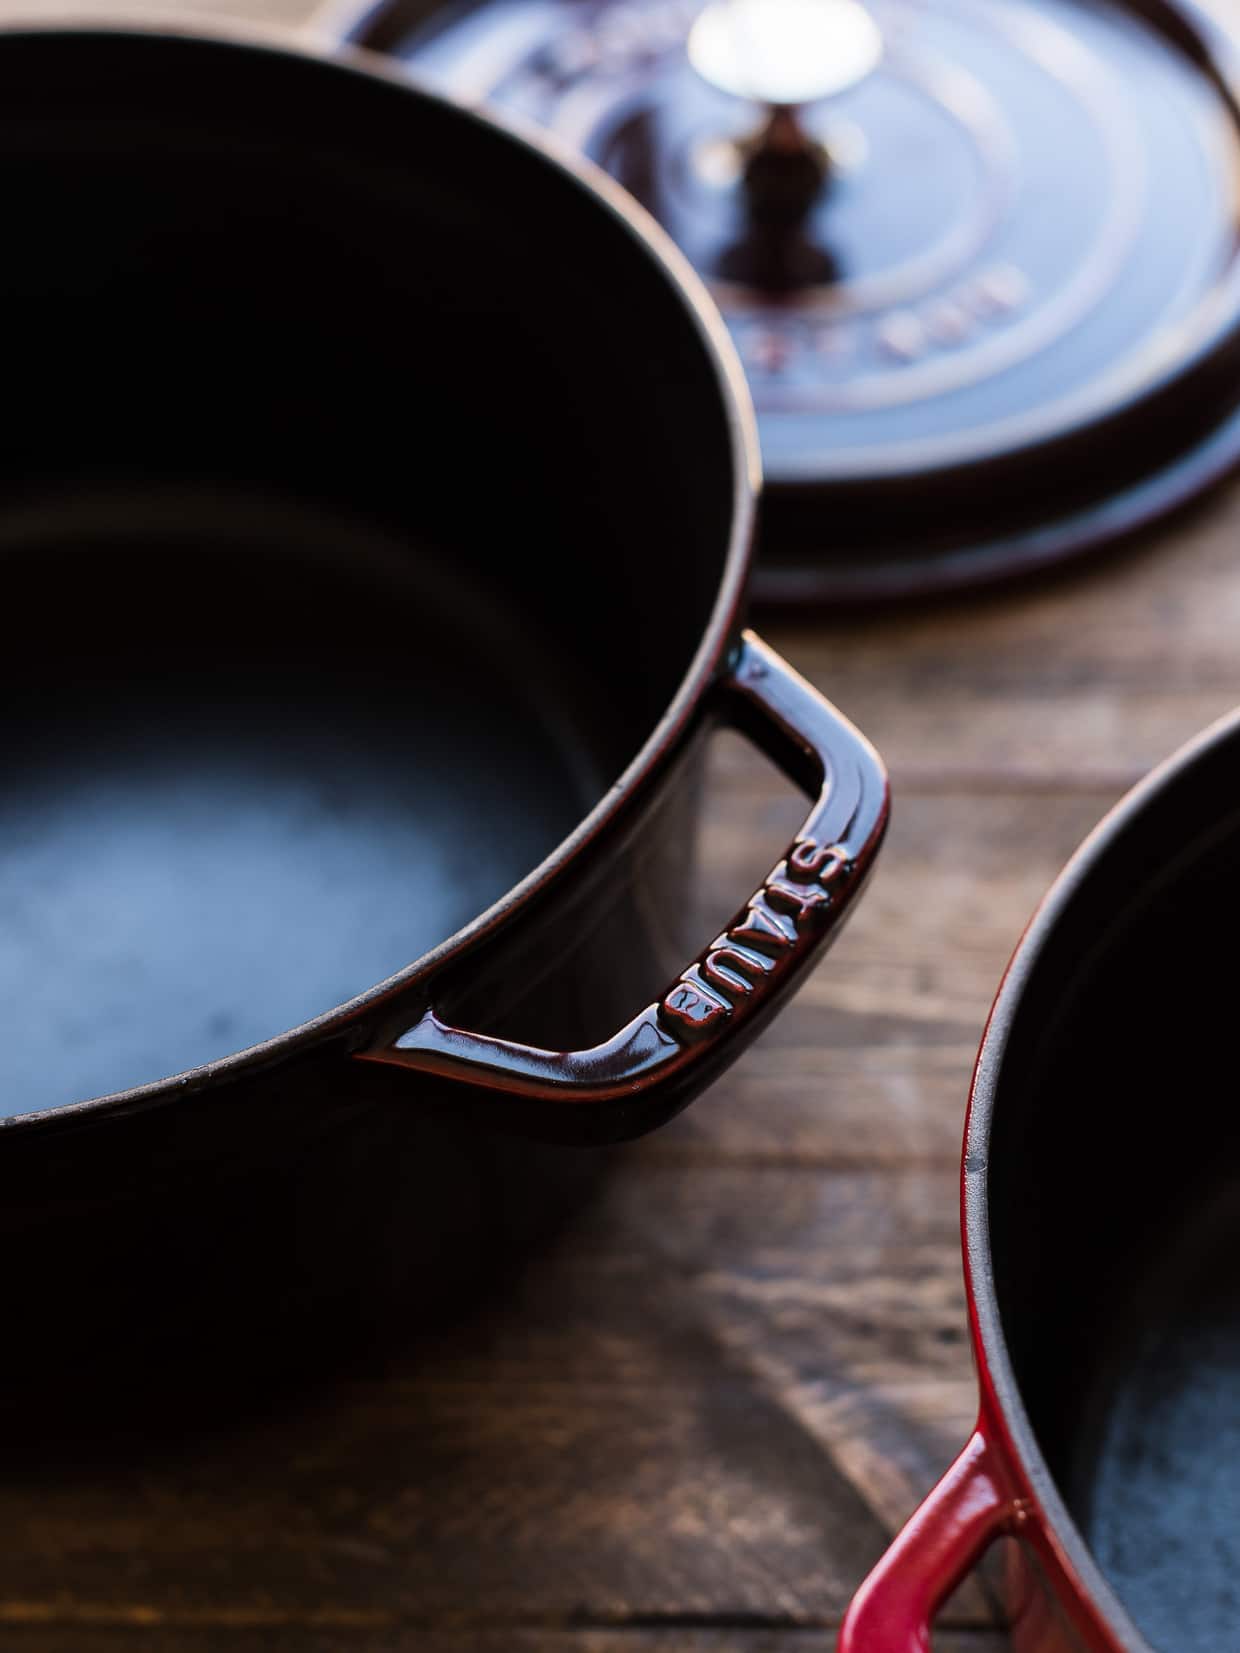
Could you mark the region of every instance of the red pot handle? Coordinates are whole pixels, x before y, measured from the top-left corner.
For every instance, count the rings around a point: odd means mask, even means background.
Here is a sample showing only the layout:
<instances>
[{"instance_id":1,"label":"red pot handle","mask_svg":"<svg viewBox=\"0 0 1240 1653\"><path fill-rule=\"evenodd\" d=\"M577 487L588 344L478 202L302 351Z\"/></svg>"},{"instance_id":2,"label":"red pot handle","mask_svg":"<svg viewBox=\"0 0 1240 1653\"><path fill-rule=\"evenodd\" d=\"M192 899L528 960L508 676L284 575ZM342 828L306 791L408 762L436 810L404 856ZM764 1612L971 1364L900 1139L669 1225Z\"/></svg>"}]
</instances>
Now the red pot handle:
<instances>
[{"instance_id":1,"label":"red pot handle","mask_svg":"<svg viewBox=\"0 0 1240 1653\"><path fill-rule=\"evenodd\" d=\"M1010 1492L996 1454L980 1426L945 1475L922 1503L859 1590L848 1611L838 1638L838 1653L931 1653L931 1626L936 1613L997 1537L1016 1532L1027 1518L1024 1503Z\"/></svg>"},{"instance_id":2,"label":"red pot handle","mask_svg":"<svg viewBox=\"0 0 1240 1653\"><path fill-rule=\"evenodd\" d=\"M501 1109L516 1129L558 1140L614 1140L639 1134L675 1114L738 1054L800 983L810 965L838 931L873 863L888 817L888 785L881 759L861 734L809 684L748 631L714 692L717 719L746 734L816 801L788 851L721 934L652 1003L608 1041L590 1049L563 1052L535 1048L448 1026L429 1007L417 1023L392 1043L356 1053L363 1060L398 1065L460 1084L474 1102Z\"/></svg>"}]
</instances>

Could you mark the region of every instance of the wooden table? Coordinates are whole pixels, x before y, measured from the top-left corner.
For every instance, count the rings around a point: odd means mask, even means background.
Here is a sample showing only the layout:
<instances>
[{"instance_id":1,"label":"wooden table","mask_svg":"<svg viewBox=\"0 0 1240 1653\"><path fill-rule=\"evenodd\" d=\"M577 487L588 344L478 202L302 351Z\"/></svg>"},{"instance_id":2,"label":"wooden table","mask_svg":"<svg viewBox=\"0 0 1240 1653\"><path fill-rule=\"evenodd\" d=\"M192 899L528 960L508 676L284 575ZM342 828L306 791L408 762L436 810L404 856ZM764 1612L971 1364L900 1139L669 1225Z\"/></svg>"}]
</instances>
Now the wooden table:
<instances>
[{"instance_id":1,"label":"wooden table","mask_svg":"<svg viewBox=\"0 0 1240 1653\"><path fill-rule=\"evenodd\" d=\"M0 1631L4 1647L32 1653L322 1653L801 1653L827 1648L853 1588L963 1438L974 1406L958 1250L957 1153L970 1066L991 994L1030 909L1085 831L1149 766L1240 698L1240 494L1233 488L1141 546L1036 587L895 616L767 628L767 636L863 726L889 759L897 809L882 868L849 932L788 1013L715 1091L664 1133L624 1152L602 1200L513 1296L435 1346L313 1395L291 1396L281 1414L122 1462L72 1461L0 1488ZM702 934L765 869L799 812L798 802L739 746L720 745L710 803ZM936 1645L946 1653L992 1653L1003 1644L988 1591L975 1585L958 1596ZM296 21L303 0L253 0L251 9Z\"/></svg>"}]
</instances>

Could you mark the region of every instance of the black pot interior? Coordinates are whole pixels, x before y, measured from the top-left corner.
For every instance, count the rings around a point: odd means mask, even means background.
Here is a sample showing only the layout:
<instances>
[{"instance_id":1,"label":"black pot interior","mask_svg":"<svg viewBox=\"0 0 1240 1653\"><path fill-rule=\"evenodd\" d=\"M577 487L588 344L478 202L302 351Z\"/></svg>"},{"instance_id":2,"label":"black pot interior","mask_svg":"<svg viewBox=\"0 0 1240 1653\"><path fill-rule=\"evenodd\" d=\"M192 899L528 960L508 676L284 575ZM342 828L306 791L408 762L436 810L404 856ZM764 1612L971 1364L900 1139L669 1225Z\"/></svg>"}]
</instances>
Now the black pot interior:
<instances>
[{"instance_id":1,"label":"black pot interior","mask_svg":"<svg viewBox=\"0 0 1240 1653\"><path fill-rule=\"evenodd\" d=\"M1240 1303L1234 1277L1240 1245L1240 1110L1237 1105L1235 937L1240 933L1240 732L1234 732L1175 775L1095 860L1042 950L1019 1003L998 1081L991 1140L989 1212L1000 1317L1034 1433L1086 1543L1140 1630L1163 1653L1212 1653L1234 1644L1240 1609Z\"/></svg>"},{"instance_id":2,"label":"black pot interior","mask_svg":"<svg viewBox=\"0 0 1240 1653\"><path fill-rule=\"evenodd\" d=\"M710 356L676 290L626 229L575 181L520 144L428 97L343 68L221 42L70 33L0 37L1 326L5 375L0 415L0 555L7 596L0 747L9 781L0 803L0 1114L24 1112L151 1081L279 1034L401 969L483 910L555 848L638 750L682 679L710 616L728 551L734 479L727 415Z\"/></svg>"}]
</instances>

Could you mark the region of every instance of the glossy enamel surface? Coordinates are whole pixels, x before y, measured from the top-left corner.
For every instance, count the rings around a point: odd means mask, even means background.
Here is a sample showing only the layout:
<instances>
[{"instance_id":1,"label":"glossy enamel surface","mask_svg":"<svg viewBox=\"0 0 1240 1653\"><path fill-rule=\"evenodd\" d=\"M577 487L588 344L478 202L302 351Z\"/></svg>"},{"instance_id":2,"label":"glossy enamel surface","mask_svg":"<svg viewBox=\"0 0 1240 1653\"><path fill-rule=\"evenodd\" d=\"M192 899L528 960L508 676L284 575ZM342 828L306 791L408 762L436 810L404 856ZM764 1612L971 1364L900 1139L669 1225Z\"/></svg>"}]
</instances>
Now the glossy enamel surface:
<instances>
[{"instance_id":1,"label":"glossy enamel surface","mask_svg":"<svg viewBox=\"0 0 1240 1653\"><path fill-rule=\"evenodd\" d=\"M750 632L745 634L720 693L720 720L747 731L814 799L812 810L787 852L730 923L652 1004L605 1042L581 1051L542 1050L449 1027L430 1008L413 1028L364 1056L418 1073L458 1079L494 1098L501 1119L518 1103L527 1122L545 1119L547 1133L575 1132L584 1107L597 1121L585 1127L596 1138L612 1131L628 1135L667 1118L760 1028L841 926L870 871L886 826L888 795L882 765L864 738Z\"/></svg>"},{"instance_id":2,"label":"glossy enamel surface","mask_svg":"<svg viewBox=\"0 0 1240 1653\"><path fill-rule=\"evenodd\" d=\"M1235 1624L1233 1538L1225 1473L1234 1427L1237 1331L1231 1273L1239 1155L1230 1106L1232 1060L1226 972L1238 894L1236 760L1240 720L1233 716L1169 762L1110 814L1078 852L1035 916L1000 988L979 1058L966 1133L962 1186L966 1273L980 1394L979 1432L857 1599L861 1626L901 1613L909 1648L944 1589L1002 1533L1019 1538L1010 1569L1015 1644L1031 1651L1086 1648L1095 1653L1193 1653L1225 1642Z\"/></svg>"},{"instance_id":3,"label":"glossy enamel surface","mask_svg":"<svg viewBox=\"0 0 1240 1653\"><path fill-rule=\"evenodd\" d=\"M605 168L657 216L711 286L750 376L769 483L754 590L759 601L802 610L808 603L877 602L1015 577L1120 538L1183 503L1234 466L1240 443L1235 391L1240 278L1235 200L1240 148L1233 39L1225 5L1186 0L955 0L951 6L809 7L818 28L837 39L824 71L799 67L799 142L761 140L766 79L756 74L751 102L735 93L768 51L782 65L781 7L702 7L693 0L360 0L326 0L321 29L385 52L458 95L532 118ZM829 96L833 67L860 73L858 84ZM692 66L699 36L712 43L703 75Z\"/></svg>"},{"instance_id":4,"label":"glossy enamel surface","mask_svg":"<svg viewBox=\"0 0 1240 1653\"><path fill-rule=\"evenodd\" d=\"M965 1233L983 1403L993 1436L1040 1514L1036 1540L1062 1606L1089 1647L1187 1652L1216 1644L1235 1622L1226 1502L1208 1493L1217 1455L1228 1456L1235 1371L1234 1295L1227 1285L1237 1147L1226 1102L1231 1068L1227 989L1218 969L1230 946L1237 889L1235 760L1240 728L1232 716L1161 767L1097 828L1038 911L1005 979L979 1059L967 1135L964 1182ZM1193 1153L1183 1173L1168 1182L1166 1109L1192 1100ZM1072 1364L1038 1359L1034 1346L1066 1339L1081 1351ZM1146 1213L1135 1227L1123 1212Z\"/></svg>"},{"instance_id":5,"label":"glossy enamel surface","mask_svg":"<svg viewBox=\"0 0 1240 1653\"><path fill-rule=\"evenodd\" d=\"M0 1242L24 1259L7 1305L14 1354L3 1381L50 1394L104 1338L116 1358L97 1386L132 1397L170 1361L231 1382L230 1361L281 1362L459 1304L551 1232L600 1171L589 1144L648 1129L683 1105L759 1030L833 934L867 875L886 821L886 776L866 740L740 624L758 467L743 383L719 325L680 258L607 181L359 59L348 64L221 37L67 28L0 33L0 172L11 242L0 284L13 317L0 512L9 612L26 617L5 658L7 758L26 784L0 812L0 844L15 870L0 892L22 910L0 956L14 1026L0 1174ZM749 734L810 797L807 825L715 946L693 926L692 873L703 748L721 724ZM555 1081L653 1002L675 1061L615 1074L601 1096ZM400 1047L410 1029L431 1024L473 1041L473 1071L430 1071ZM542 1053L555 1076L534 1099L501 1081ZM623 299L625 325L598 326L603 292ZM775 914L754 948L736 930Z\"/></svg>"},{"instance_id":6,"label":"glossy enamel surface","mask_svg":"<svg viewBox=\"0 0 1240 1653\"><path fill-rule=\"evenodd\" d=\"M407 917L370 957L332 963L328 939L288 929L262 973L288 981L284 1004L203 1007L217 1048L171 1028L176 1007L151 1008L168 1037L136 1046L84 1089L150 1097L149 1080L187 1069L191 1086L235 1068L239 1043L270 1059L273 1037L328 1038L515 914L604 833L681 745L731 644L749 537L753 470L746 414L729 392L730 363L701 312L626 215L522 141L371 72L221 40L64 32L0 37L0 80L56 85L64 115L39 167L31 164L53 104L25 110L15 90L5 168L19 257L8 266L8 297L25 311L27 347L11 363L24 405L13 439L6 562L20 607L59 618L38 647L50 697L28 676L22 715L52 774L31 807L68 830L82 803L56 777L90 782L96 863L136 925L128 950L141 952L142 850L125 866L125 820L140 812L186 862L149 916L168 910L137 999L194 952L183 923L218 918L218 965L257 908L258 937L314 898L314 865L332 862L325 837L297 873L296 825L317 807L297 789L336 782L374 822L369 844L329 880L359 923L404 853L412 868ZM620 346L596 418L576 419L532 375L585 399L566 340L552 352L543 329L591 324L575 281L595 261L629 284L648 350ZM489 247L518 233L458 219L449 174L526 203L526 250L508 249L505 288L485 309ZM211 839L246 831L240 793L259 811L249 843L272 846L255 888L211 893ZM657 460L661 420L691 418L701 433L701 465ZM414 190L389 158L430 144L453 158ZM414 819L429 791L445 799L440 837L458 865L437 863ZM571 272L537 236L539 216L580 224ZM283 806L277 765L220 759L231 732L293 769ZM229 146L208 138L219 85L230 83L236 112ZM22 1105L19 1066L7 1086L10 1115L64 1101L75 1077ZM68 739L76 709L93 704L97 723L88 764ZM214 806L169 770L173 763L220 772ZM493 773L494 796L451 788L452 769ZM404 428L385 429L394 378L411 387ZM46 901L36 906L51 980L58 920ZM641 561L659 558L663 601L643 599ZM611 682L604 704L572 684L586 672ZM55 388L68 377L81 388L67 418ZM141 720L149 734L126 758L124 729ZM313 108L339 112L327 149ZM61 882L66 925L84 892ZM25 817L8 820L11 846L31 836ZM96 981L125 973L100 950ZM266 654L276 694L254 689ZM145 692L163 710L144 719L133 708ZM331 661L333 610L348 630ZM365 788L386 754L393 778ZM276 197L284 211L264 228L265 203ZM634 463L649 486L627 486ZM455 880L463 900L438 899Z\"/></svg>"}]
</instances>

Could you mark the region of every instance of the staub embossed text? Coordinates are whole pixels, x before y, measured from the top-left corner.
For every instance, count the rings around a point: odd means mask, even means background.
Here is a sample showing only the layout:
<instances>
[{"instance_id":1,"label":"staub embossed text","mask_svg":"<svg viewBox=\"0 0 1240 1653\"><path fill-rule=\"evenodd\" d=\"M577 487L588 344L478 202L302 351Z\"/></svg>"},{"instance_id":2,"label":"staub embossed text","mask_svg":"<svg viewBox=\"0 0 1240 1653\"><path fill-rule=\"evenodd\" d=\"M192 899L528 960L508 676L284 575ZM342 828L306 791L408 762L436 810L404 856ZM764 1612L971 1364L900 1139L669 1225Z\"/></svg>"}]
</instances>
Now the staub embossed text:
<instances>
[{"instance_id":1,"label":"staub embossed text","mask_svg":"<svg viewBox=\"0 0 1240 1653\"><path fill-rule=\"evenodd\" d=\"M737 1004L762 993L786 968L801 948L819 928L832 901L831 886L850 865L847 853L837 844L822 844L806 837L777 865L736 923L714 940L702 956L684 971L659 1004L659 1021L681 1040L702 1037L731 1015Z\"/></svg>"}]
</instances>

